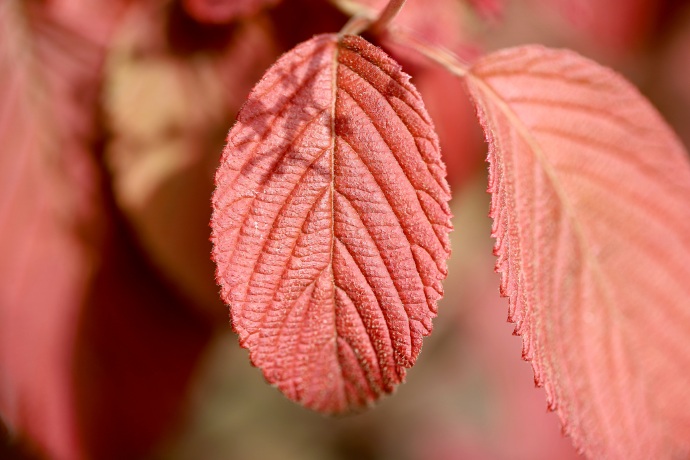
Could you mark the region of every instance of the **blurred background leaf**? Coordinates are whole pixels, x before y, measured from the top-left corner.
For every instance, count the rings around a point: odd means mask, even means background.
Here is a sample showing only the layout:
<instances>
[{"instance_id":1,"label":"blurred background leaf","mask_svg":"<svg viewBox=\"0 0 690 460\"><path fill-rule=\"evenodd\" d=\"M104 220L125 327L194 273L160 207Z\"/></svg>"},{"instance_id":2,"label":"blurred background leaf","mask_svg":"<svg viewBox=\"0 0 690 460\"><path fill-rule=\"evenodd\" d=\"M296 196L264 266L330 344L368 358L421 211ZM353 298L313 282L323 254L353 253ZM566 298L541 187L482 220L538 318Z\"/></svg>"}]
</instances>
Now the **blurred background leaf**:
<instances>
[{"instance_id":1,"label":"blurred background leaf","mask_svg":"<svg viewBox=\"0 0 690 460\"><path fill-rule=\"evenodd\" d=\"M506 459L575 458L569 439L562 438L556 415L546 413L545 392L533 388L532 369L520 360L521 340L510 335L513 327L505 322L508 302L498 297L498 280L493 271L482 136L462 84L419 57L393 49L418 87L438 129L454 192L455 229L450 271L435 327L405 385L368 414L329 420L289 403L252 368L227 323L227 311L217 298L208 240L212 178L228 129L252 85L278 55L317 33L338 31L348 18L327 0L270 0L237 14L227 14L228 0L3 0L0 4L0 396L2 458L317 459L371 458ZM481 51L530 42L574 49L624 73L660 108L686 143L690 142L690 96L686 79L690 58L690 6L684 0L595 2L586 0L477 1L445 0L432 9L426 0L408 0L406 24L471 60Z\"/></svg>"}]
</instances>

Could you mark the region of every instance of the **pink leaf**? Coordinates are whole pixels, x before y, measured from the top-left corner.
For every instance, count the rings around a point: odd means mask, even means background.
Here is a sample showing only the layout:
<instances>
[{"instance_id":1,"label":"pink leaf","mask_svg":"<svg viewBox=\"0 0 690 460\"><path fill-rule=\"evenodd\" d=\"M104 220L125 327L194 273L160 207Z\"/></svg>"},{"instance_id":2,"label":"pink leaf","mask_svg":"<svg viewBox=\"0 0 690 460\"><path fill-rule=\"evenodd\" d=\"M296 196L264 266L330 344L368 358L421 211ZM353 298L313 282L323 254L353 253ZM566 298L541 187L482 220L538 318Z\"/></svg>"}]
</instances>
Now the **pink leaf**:
<instances>
[{"instance_id":1,"label":"pink leaf","mask_svg":"<svg viewBox=\"0 0 690 460\"><path fill-rule=\"evenodd\" d=\"M101 236L103 217L99 210L99 183L97 170L87 147L92 135L92 127L85 108L93 95L93 83L100 56L96 47L47 19L34 17L25 2L7 1L0 4L0 138L2 146L0 161L0 413L12 432L31 438L52 458L77 458L82 454L76 431L75 397L71 390L72 349L82 303L97 260L93 248ZM74 53L58 53L59 49L72 49Z\"/></svg>"},{"instance_id":2,"label":"pink leaf","mask_svg":"<svg viewBox=\"0 0 690 460\"><path fill-rule=\"evenodd\" d=\"M621 76L573 53L532 46L508 50L487 56L475 65L467 79L489 141L490 186L497 269L502 275L501 292L510 299L509 319L517 323L516 333L523 335L523 356L532 362L537 383L545 385L550 408L557 410L566 430L578 448L593 458L681 458L690 452L690 319L690 166L684 149L653 107Z\"/></svg>"},{"instance_id":3,"label":"pink leaf","mask_svg":"<svg viewBox=\"0 0 690 460\"><path fill-rule=\"evenodd\" d=\"M91 9L73 8L79 15L66 14L63 7L50 8L48 2L0 1L0 181L0 425L7 425L13 439L19 438L44 459L97 459L148 458L153 445L174 422L194 367L210 335L210 327L189 312L190 307L173 295L144 261L109 203L100 166L95 163L100 136L98 100L106 37L96 30L112 30L121 14L113 14L114 2L103 2L101 11L90 1Z\"/></svg>"},{"instance_id":4,"label":"pink leaf","mask_svg":"<svg viewBox=\"0 0 690 460\"><path fill-rule=\"evenodd\" d=\"M320 35L302 44L283 56L255 87L231 131L216 178L212 224L215 262L223 299L230 305L232 323L254 364L261 367L267 380L293 399L310 408L329 413L342 412L372 403L381 395L392 391L418 357L423 337L431 332L449 252L450 212L447 203L450 195L434 129L418 94L398 64L368 42L353 36Z\"/></svg>"}]
</instances>

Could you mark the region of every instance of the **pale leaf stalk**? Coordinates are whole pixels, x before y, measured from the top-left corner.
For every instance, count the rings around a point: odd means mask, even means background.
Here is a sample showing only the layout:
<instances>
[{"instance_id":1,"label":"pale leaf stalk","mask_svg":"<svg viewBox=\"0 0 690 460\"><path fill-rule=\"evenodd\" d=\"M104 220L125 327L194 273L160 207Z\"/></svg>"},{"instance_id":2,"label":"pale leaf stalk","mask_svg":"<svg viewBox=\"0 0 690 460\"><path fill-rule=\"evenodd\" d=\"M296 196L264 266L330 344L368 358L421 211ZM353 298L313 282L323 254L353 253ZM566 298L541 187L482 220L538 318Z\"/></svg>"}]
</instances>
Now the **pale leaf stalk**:
<instances>
[{"instance_id":1,"label":"pale leaf stalk","mask_svg":"<svg viewBox=\"0 0 690 460\"><path fill-rule=\"evenodd\" d=\"M349 21L343 26L338 35L342 37L346 35L358 35L365 30L370 27L372 23L372 19L368 17L363 15L358 14L351 17Z\"/></svg>"},{"instance_id":2,"label":"pale leaf stalk","mask_svg":"<svg viewBox=\"0 0 690 460\"><path fill-rule=\"evenodd\" d=\"M332 0L332 4L342 11L352 17L341 30L338 35L358 35L366 30L375 35L379 35L387 32L392 22L404 6L406 0L390 0L384 9L378 14L373 10L367 7L348 0Z\"/></svg>"},{"instance_id":3,"label":"pale leaf stalk","mask_svg":"<svg viewBox=\"0 0 690 460\"><path fill-rule=\"evenodd\" d=\"M416 51L444 68L454 75L463 78L469 73L469 64L465 62L454 53L446 48L426 42L421 39L398 28L394 28L387 33L389 39L398 44Z\"/></svg>"},{"instance_id":4,"label":"pale leaf stalk","mask_svg":"<svg viewBox=\"0 0 690 460\"><path fill-rule=\"evenodd\" d=\"M377 35L384 32L402 9L406 2L406 0L390 0L378 17L370 27L369 29L372 34Z\"/></svg>"},{"instance_id":5,"label":"pale leaf stalk","mask_svg":"<svg viewBox=\"0 0 690 460\"><path fill-rule=\"evenodd\" d=\"M374 34L383 32L385 27L389 39L398 44L416 51L460 78L466 77L470 66L451 51L439 46L426 42L394 25L390 27L390 22L404 5L405 1L391 1L377 18L376 12L371 8L351 0L331 0L332 4L342 12L352 17L338 35L356 35L368 29Z\"/></svg>"}]
</instances>

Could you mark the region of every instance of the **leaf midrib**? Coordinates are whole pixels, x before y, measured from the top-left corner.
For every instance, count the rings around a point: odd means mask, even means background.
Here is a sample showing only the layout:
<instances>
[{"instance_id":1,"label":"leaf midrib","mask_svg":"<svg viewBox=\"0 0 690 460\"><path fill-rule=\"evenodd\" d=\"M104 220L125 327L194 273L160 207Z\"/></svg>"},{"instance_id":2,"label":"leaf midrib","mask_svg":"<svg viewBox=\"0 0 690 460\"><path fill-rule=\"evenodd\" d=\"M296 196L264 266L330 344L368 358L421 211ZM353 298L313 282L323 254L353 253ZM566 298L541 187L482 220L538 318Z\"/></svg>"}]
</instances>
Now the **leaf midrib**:
<instances>
[{"instance_id":1,"label":"leaf midrib","mask_svg":"<svg viewBox=\"0 0 690 460\"><path fill-rule=\"evenodd\" d=\"M597 283L604 292L607 307L612 313L617 314L613 297L605 282L605 277L598 259L591 249L593 246L589 241L578 218L575 208L567 197L567 194L560 184L557 173L547 159L539 143L519 117L503 98L487 83L480 77L470 72L466 76L492 100L527 144L540 165L564 210L576 238L581 251L584 255L588 266L593 270Z\"/></svg>"}]
</instances>

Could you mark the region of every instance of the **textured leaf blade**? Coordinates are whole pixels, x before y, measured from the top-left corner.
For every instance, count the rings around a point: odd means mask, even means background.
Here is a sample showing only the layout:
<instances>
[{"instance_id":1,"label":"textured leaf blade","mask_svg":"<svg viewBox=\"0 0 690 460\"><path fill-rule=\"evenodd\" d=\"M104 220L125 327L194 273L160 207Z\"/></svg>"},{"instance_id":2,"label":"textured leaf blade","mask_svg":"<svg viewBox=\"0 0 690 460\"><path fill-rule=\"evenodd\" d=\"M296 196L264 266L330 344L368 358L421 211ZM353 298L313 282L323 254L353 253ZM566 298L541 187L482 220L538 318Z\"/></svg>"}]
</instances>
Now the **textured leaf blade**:
<instances>
[{"instance_id":1,"label":"textured leaf blade","mask_svg":"<svg viewBox=\"0 0 690 460\"><path fill-rule=\"evenodd\" d=\"M546 387L550 407L556 410L577 447L594 458L665 458L688 453L690 434L690 409L683 403L690 395L690 213L690 168L684 148L650 104L625 79L574 53L527 46L493 54L476 63L467 81L489 140L490 185L498 270L502 275L501 291L510 299L509 320L517 322L516 333L523 335L523 356L534 364L535 380Z\"/></svg>"},{"instance_id":2,"label":"textured leaf blade","mask_svg":"<svg viewBox=\"0 0 690 460\"><path fill-rule=\"evenodd\" d=\"M212 219L214 254L222 297L230 306L233 325L254 364L262 369L267 379L292 399L316 410L335 414L369 404L395 388L419 354L422 336L430 333L449 251L450 212L447 203L450 196L432 124L415 89L398 65L377 48L356 36L321 35L296 47L277 62L253 90L229 136L217 176Z\"/></svg>"}]
</instances>

